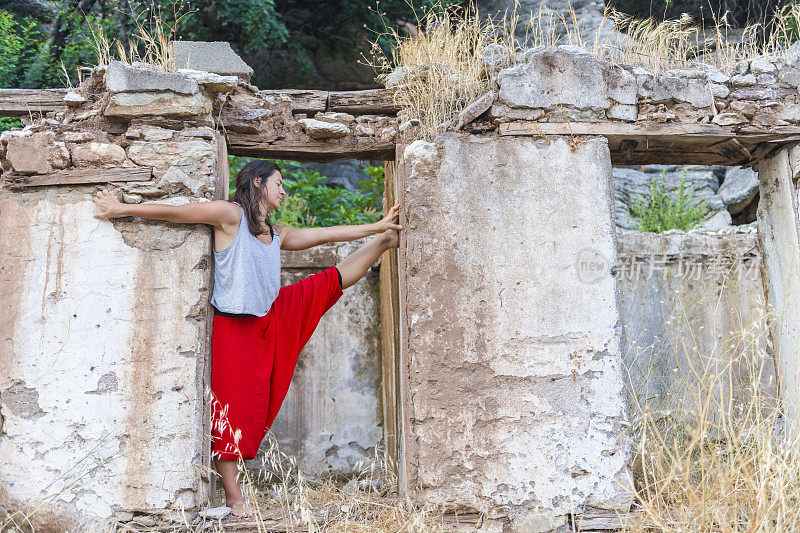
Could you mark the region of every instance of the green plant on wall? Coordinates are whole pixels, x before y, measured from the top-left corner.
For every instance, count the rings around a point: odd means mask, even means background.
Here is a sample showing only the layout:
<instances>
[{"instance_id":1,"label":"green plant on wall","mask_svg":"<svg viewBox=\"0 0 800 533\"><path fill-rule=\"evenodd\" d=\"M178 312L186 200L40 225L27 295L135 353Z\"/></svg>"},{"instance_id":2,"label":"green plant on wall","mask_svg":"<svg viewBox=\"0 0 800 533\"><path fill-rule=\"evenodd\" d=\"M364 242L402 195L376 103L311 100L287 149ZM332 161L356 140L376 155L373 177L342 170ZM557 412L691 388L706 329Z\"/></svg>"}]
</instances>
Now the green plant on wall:
<instances>
[{"instance_id":1,"label":"green plant on wall","mask_svg":"<svg viewBox=\"0 0 800 533\"><path fill-rule=\"evenodd\" d=\"M631 209L633 215L639 218L638 230L648 232L660 232L672 229L687 230L696 226L702 219L708 208L704 199L696 206L693 202L693 190L687 186L685 171L684 171L674 198L670 197L665 190L665 173L652 179L650 186L649 194L639 200Z\"/></svg>"},{"instance_id":2,"label":"green plant on wall","mask_svg":"<svg viewBox=\"0 0 800 533\"><path fill-rule=\"evenodd\" d=\"M287 195L280 208L271 217L276 224L284 224L296 227L321 227L370 223L379 220L382 215L379 208L383 196L384 170L382 166L364 168L365 178L359 182L359 189L353 192L343 188L326 185L327 178L314 171L302 168L301 164L296 162L276 160L283 170L284 185ZM232 196L235 189L235 176L250 159L230 155L230 175L229 192Z\"/></svg>"}]
</instances>

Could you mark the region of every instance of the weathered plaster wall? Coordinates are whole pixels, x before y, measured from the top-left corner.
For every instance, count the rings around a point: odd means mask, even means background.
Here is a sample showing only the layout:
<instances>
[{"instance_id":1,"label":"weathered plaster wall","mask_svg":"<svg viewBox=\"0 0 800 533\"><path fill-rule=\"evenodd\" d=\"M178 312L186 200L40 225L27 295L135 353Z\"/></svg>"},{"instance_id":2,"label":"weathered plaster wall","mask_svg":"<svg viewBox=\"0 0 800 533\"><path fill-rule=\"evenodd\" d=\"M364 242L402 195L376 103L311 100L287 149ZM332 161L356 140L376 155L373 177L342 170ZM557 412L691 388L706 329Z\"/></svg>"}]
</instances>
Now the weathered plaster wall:
<instances>
[{"instance_id":1,"label":"weathered plaster wall","mask_svg":"<svg viewBox=\"0 0 800 533\"><path fill-rule=\"evenodd\" d=\"M712 392L719 399L732 398L730 409L749 398L755 385L759 389L766 406L777 398L777 384L774 360L767 347L768 327L762 257L757 235L753 233L712 234L688 233L653 234L636 232L618 235L619 264L618 269L624 324L624 355L630 381L629 389L632 401L646 402L651 410L695 412L698 400Z\"/></svg>"},{"instance_id":2,"label":"weathered plaster wall","mask_svg":"<svg viewBox=\"0 0 800 533\"><path fill-rule=\"evenodd\" d=\"M623 439L626 417L620 341L621 320L616 281L609 269L616 261L616 232L613 220L611 166L606 141L602 138L532 140L447 134L432 143L416 141L405 148L398 172L407 218L401 249L401 297L405 306L403 332L406 486L422 501L489 511L510 517L517 531L535 527L543 516L562 516L586 505L626 511L632 500L620 484L630 484L630 449ZM580 259L599 266L595 271Z\"/></svg>"},{"instance_id":3,"label":"weathered plaster wall","mask_svg":"<svg viewBox=\"0 0 800 533\"><path fill-rule=\"evenodd\" d=\"M206 349L204 316L209 287L209 232L202 227L145 227L137 223L113 223L92 218L98 210L90 198L93 191L63 195L52 191L1 195L0 214L2 233L0 307L3 344L0 353L0 410L3 420L0 436L0 486L12 511L51 497L44 514L34 516L48 522L56 516L65 521L110 517L114 512L195 506L200 482L195 468L201 464L202 428L202 361ZM160 233L160 243L147 250L126 243L121 228L138 233Z\"/></svg>"},{"instance_id":4,"label":"weathered plaster wall","mask_svg":"<svg viewBox=\"0 0 800 533\"><path fill-rule=\"evenodd\" d=\"M765 270L768 283L768 301L775 314L775 324L772 332L775 356L777 363L785 425L794 438L800 433L800 365L798 361L800 310L800 232L798 228L798 211L797 178L800 173L800 148L796 145L782 150L757 165L760 183L759 193L761 199L758 206L759 238L764 255Z\"/></svg>"},{"instance_id":5,"label":"weathered plaster wall","mask_svg":"<svg viewBox=\"0 0 800 533\"><path fill-rule=\"evenodd\" d=\"M224 177L224 140L210 122L210 103L219 87L220 79L204 73L170 74L115 65L97 70L75 93L71 107L46 119L0 136L0 223L4 229L0 236L0 391L0 514L19 511L29 515L36 529L79 530L94 522L115 519L154 526L153 513L169 516L180 508L196 508L206 497L207 426L204 397L207 375L209 291L212 283L209 227L125 218L98 221L92 197L102 187L126 203L181 203L217 199ZM208 104L195 109L188 105L190 100ZM159 94L173 104L153 100ZM166 87L171 91L156 93L152 89Z\"/></svg>"},{"instance_id":6,"label":"weathered plaster wall","mask_svg":"<svg viewBox=\"0 0 800 533\"><path fill-rule=\"evenodd\" d=\"M351 474L359 468L358 462L371 459L382 438L380 332L378 271L373 267L360 282L345 290L341 298L324 316L300 356L289 392L272 428L281 450L296 459L301 469L309 475L338 474ZM284 252L283 285L293 283L341 261L365 243L367 239L346 243L336 243L301 252ZM262 451L269 449L265 440ZM258 457L254 464L261 464Z\"/></svg>"}]
</instances>

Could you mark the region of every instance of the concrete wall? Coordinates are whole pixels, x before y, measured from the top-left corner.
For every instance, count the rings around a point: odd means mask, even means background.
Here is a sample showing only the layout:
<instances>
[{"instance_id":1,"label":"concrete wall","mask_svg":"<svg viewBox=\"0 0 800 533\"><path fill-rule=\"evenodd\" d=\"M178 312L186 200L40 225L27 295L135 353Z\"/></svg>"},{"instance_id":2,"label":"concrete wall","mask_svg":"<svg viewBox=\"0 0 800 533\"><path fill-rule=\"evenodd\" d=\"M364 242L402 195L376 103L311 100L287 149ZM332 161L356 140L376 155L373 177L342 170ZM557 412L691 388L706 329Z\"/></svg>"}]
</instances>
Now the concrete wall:
<instances>
[{"instance_id":1,"label":"concrete wall","mask_svg":"<svg viewBox=\"0 0 800 533\"><path fill-rule=\"evenodd\" d=\"M798 227L797 177L800 172L800 148L796 145L781 150L757 165L760 183L760 200L757 214L759 222L759 239L763 250L768 290L768 301L775 314L775 324L772 333L774 349L780 380L781 398L787 430L794 437L800 436L800 366L798 358L800 343L800 258L800 231Z\"/></svg>"},{"instance_id":2,"label":"concrete wall","mask_svg":"<svg viewBox=\"0 0 800 533\"><path fill-rule=\"evenodd\" d=\"M0 136L0 250L0 515L17 512L28 517L36 530L82 530L90 523L115 519L154 525L151 514L171 516L181 508L194 509L206 500L209 433L204 391L208 383L209 319L212 263L209 227L202 225L182 225L131 218L97 219L93 195L102 187L125 203L185 203L222 197L228 172L223 137L212 127L210 107L214 92L177 74L154 73L190 87L179 88L191 95L167 92L154 104L152 87L134 84L126 72L138 72L146 81L148 72L117 66L115 75L100 68L78 89L84 102L46 119Z\"/></svg>"},{"instance_id":3,"label":"concrete wall","mask_svg":"<svg viewBox=\"0 0 800 533\"><path fill-rule=\"evenodd\" d=\"M706 398L710 391L718 398L733 398L731 408L748 399L756 379L766 406L777 398L775 363L767 348L768 323L761 253L757 235L753 233L725 234L678 233L654 234L637 232L618 235L620 263L618 267L624 324L624 355L630 381L629 390L635 408L643 408L645 401L651 412L660 409L678 418L680 412L691 415L697 408L697 400Z\"/></svg>"},{"instance_id":4,"label":"concrete wall","mask_svg":"<svg viewBox=\"0 0 800 533\"><path fill-rule=\"evenodd\" d=\"M313 476L332 474L350 475L357 470L359 462L372 458L383 437L383 424L381 408L381 367L378 270L374 267L356 284L345 290L341 298L324 316L300 356L289 392L272 428L281 451L295 458L302 471ZM300 252L284 252L282 278L283 285L296 282L342 260L368 240L336 243ZM263 455L252 462L255 467L264 467ZM268 453L269 445L265 439L261 453Z\"/></svg>"},{"instance_id":5,"label":"concrete wall","mask_svg":"<svg viewBox=\"0 0 800 533\"><path fill-rule=\"evenodd\" d=\"M402 306L405 485L420 501L478 509L509 517L515 530L540 531L541 519L556 527L565 515L586 505L626 511L632 500L621 485L630 485L630 450L623 439L626 417L620 336L621 319L616 281L609 269L616 261L616 232L613 219L611 167L606 140L599 138L533 140L528 138L449 135L438 137L435 143L416 141L404 149L397 174L407 219L400 251L400 286Z\"/></svg>"},{"instance_id":6,"label":"concrete wall","mask_svg":"<svg viewBox=\"0 0 800 533\"><path fill-rule=\"evenodd\" d=\"M67 523L111 517L113 513L196 506L200 499L203 438L203 366L207 349L205 316L210 286L209 230L203 227L178 227L98 220L91 217L98 210L90 198L93 191L51 191L0 195L0 223L2 227L0 265L0 327L3 331L0 352L0 464L0 504L16 511L45 500L47 511L36 513L35 521ZM125 238L125 231L136 235L134 243Z\"/></svg>"}]
</instances>

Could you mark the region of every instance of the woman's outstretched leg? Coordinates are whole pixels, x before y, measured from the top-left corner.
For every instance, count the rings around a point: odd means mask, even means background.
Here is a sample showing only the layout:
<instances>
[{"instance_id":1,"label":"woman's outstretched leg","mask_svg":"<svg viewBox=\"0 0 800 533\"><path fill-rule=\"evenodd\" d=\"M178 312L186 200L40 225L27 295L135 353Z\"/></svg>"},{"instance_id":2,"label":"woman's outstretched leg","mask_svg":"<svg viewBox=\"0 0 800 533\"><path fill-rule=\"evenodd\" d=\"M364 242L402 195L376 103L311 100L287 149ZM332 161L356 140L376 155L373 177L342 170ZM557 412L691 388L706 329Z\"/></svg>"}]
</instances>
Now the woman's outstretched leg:
<instances>
[{"instance_id":1,"label":"woman's outstretched leg","mask_svg":"<svg viewBox=\"0 0 800 533\"><path fill-rule=\"evenodd\" d=\"M399 235L396 230L390 229L374 237L366 244L353 253L340 263L336 265L342 277L342 290L353 285L364 276L368 269L375 263L382 253L389 249L398 247L399 243Z\"/></svg>"}]
</instances>

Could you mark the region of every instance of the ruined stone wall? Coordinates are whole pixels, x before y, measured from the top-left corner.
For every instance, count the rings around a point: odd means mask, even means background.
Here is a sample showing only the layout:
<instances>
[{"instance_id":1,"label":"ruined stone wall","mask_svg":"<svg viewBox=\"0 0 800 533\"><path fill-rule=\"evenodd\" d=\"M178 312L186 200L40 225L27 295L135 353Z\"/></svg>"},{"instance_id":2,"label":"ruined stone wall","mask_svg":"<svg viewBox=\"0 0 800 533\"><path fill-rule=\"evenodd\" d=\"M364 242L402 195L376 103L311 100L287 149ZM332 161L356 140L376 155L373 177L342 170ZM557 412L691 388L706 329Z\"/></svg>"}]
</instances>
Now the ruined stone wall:
<instances>
[{"instance_id":1,"label":"ruined stone wall","mask_svg":"<svg viewBox=\"0 0 800 533\"><path fill-rule=\"evenodd\" d=\"M566 137L539 139L447 134L432 142L416 141L402 151L398 173L407 219L400 249L400 273L404 427L405 486L419 501L443 504L452 508L471 508L509 519L517 531L545 531L563 524L567 514L588 506L626 510L632 499L623 487L630 484L630 450L625 441L626 415L620 339L621 320L617 283L609 269L617 262L609 152L604 138L581 138L575 145ZM586 265L600 262L606 267L595 270Z\"/></svg>"},{"instance_id":2,"label":"ruined stone wall","mask_svg":"<svg viewBox=\"0 0 800 533\"><path fill-rule=\"evenodd\" d=\"M207 377L209 299L213 270L209 227L120 218L98 221L92 197L102 187L127 203L181 203L212 200L225 194L227 171L224 140L211 121L211 103L216 93L193 76L161 73L115 65L98 71L67 99L70 108L21 129L0 135L0 165L3 171L0 192L0 331L0 512L23 512L36 527L77 530L90 521L117 519L153 526L153 512L172 517L182 508L196 508L206 497L208 433L204 393Z\"/></svg>"},{"instance_id":3,"label":"ruined stone wall","mask_svg":"<svg viewBox=\"0 0 800 533\"><path fill-rule=\"evenodd\" d=\"M662 234L630 233L619 235L619 264L617 269L624 322L624 356L631 400L655 410L693 416L698 400L712 394L734 399L729 408L749 399L755 386L766 408L777 400L777 383L775 363L767 343L769 334L761 249L755 232L706 234L673 230Z\"/></svg>"}]
</instances>

